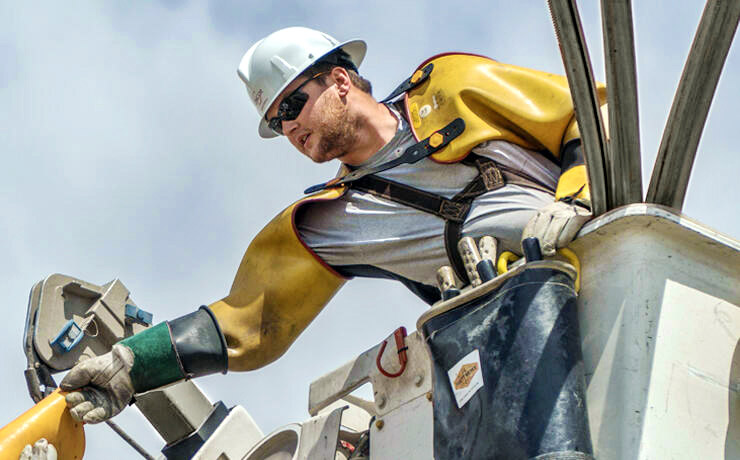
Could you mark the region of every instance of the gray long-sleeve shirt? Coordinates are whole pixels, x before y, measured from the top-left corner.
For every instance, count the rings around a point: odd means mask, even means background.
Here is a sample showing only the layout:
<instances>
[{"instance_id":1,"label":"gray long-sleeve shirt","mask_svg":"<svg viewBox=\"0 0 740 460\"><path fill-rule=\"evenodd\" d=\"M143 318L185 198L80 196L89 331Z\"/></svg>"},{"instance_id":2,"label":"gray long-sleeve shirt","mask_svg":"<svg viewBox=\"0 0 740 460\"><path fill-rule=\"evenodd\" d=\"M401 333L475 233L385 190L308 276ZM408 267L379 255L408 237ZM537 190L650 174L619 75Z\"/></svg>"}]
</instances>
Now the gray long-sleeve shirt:
<instances>
[{"instance_id":1,"label":"gray long-sleeve shirt","mask_svg":"<svg viewBox=\"0 0 740 460\"><path fill-rule=\"evenodd\" d=\"M428 293L433 292L437 268L449 264L444 243L444 220L434 215L363 192L350 189L343 197L333 201L308 204L307 212L301 214L297 224L301 237L321 258L341 272L371 276L390 276L402 280L408 285L422 285ZM520 239L523 228L536 211L553 201L552 195L531 188L508 184L503 187L486 193L476 198L462 227L463 235L477 238L484 235L494 236L498 240L500 249L520 253ZM377 174L382 177L449 198L461 191L478 174L476 169L461 163L439 164L428 158L413 164L405 164ZM522 171L554 190L560 172L558 167L542 155L505 141L490 141L477 146L472 152L492 159L514 171ZM406 122L395 113L400 122L395 137L360 168L370 167L387 162L401 155L407 147L416 143ZM411 288L429 302L430 297Z\"/></svg>"}]
</instances>

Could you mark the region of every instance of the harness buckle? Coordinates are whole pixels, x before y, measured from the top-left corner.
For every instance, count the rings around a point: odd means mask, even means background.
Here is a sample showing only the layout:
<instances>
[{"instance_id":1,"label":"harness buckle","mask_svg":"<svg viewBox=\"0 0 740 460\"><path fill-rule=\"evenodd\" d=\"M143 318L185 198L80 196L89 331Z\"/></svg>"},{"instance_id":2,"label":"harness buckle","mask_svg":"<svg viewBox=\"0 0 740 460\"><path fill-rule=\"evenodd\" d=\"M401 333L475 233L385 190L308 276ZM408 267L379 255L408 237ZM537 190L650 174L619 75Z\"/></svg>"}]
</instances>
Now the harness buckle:
<instances>
[{"instance_id":1,"label":"harness buckle","mask_svg":"<svg viewBox=\"0 0 740 460\"><path fill-rule=\"evenodd\" d=\"M501 171L494 162L480 162L479 160L478 164L480 176L482 178L486 191L489 191L497 189L505 185L505 180Z\"/></svg>"},{"instance_id":2,"label":"harness buckle","mask_svg":"<svg viewBox=\"0 0 740 460\"><path fill-rule=\"evenodd\" d=\"M440 216L446 220L462 223L465 217L466 217L471 205L467 202L452 201L444 198L441 202L439 212Z\"/></svg>"}]
</instances>

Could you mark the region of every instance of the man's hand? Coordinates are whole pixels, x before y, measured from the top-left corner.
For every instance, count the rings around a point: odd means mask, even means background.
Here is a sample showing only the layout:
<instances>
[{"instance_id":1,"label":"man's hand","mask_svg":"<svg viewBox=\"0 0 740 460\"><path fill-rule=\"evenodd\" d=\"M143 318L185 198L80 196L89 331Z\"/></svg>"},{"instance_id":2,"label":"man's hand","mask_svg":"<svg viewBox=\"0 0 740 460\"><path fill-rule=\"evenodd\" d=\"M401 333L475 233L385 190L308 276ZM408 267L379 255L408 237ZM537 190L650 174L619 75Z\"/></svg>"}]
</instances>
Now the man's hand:
<instances>
[{"instance_id":1,"label":"man's hand","mask_svg":"<svg viewBox=\"0 0 740 460\"><path fill-rule=\"evenodd\" d=\"M26 445L20 455L19 460L58 460L57 452L54 446L45 439L42 438L35 442L33 446L29 445Z\"/></svg>"},{"instance_id":2,"label":"man's hand","mask_svg":"<svg viewBox=\"0 0 740 460\"><path fill-rule=\"evenodd\" d=\"M79 421L93 424L105 421L120 413L131 400L134 394L134 387L129 373L134 363L134 355L131 349L123 345L115 344L111 351L105 354L82 362L73 367L60 384L61 389L65 391L78 390L66 395L66 401L73 418Z\"/></svg>"},{"instance_id":3,"label":"man's hand","mask_svg":"<svg viewBox=\"0 0 740 460\"><path fill-rule=\"evenodd\" d=\"M553 256L558 248L566 247L573 239L582 226L593 216L590 211L584 207L578 205L557 201L546 206L538 211L525 227L522 236L522 240L529 237L535 237L539 240L543 256Z\"/></svg>"}]
</instances>

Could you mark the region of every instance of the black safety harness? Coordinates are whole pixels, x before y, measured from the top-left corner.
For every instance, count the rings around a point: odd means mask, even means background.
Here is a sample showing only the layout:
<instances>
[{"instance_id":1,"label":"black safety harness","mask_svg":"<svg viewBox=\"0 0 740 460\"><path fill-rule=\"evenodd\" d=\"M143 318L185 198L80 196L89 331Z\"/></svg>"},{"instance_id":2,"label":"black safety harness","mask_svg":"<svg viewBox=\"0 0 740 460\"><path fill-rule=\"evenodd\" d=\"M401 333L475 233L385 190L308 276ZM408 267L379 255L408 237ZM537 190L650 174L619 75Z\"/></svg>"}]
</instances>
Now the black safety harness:
<instances>
[{"instance_id":1,"label":"black safety harness","mask_svg":"<svg viewBox=\"0 0 740 460\"><path fill-rule=\"evenodd\" d=\"M457 118L450 123L427 138L407 148L402 155L395 159L377 166L353 171L339 179L316 185L306 189L305 193L313 193L329 187L344 185L349 188L374 195L439 217L445 221L444 237L446 253L458 278L465 283L469 282L463 262L456 248L457 243L461 237L463 224L469 213L473 202L478 196L500 188L507 184L516 184L552 193L551 189L519 171L515 172L486 157L470 153L460 162L478 169L478 175L453 197L448 198L381 177L375 174L403 164L414 163L433 154L446 146L464 131L465 125L463 119ZM430 63L401 84L387 97L380 102L387 103L421 83L429 77L434 65Z\"/></svg>"}]
</instances>

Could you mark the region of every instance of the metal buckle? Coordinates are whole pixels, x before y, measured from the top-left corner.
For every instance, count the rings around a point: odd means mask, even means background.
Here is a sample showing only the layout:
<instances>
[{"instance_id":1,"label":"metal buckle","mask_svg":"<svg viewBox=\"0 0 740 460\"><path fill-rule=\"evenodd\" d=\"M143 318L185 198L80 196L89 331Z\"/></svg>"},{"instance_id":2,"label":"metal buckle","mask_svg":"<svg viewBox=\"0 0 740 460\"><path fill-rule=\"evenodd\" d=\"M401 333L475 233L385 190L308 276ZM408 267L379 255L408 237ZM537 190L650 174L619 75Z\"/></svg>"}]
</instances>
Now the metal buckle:
<instances>
[{"instance_id":1,"label":"metal buckle","mask_svg":"<svg viewBox=\"0 0 740 460\"><path fill-rule=\"evenodd\" d=\"M500 169L492 162L486 162L479 165L480 175L483 181L486 191L496 190L506 184Z\"/></svg>"},{"instance_id":2,"label":"metal buckle","mask_svg":"<svg viewBox=\"0 0 740 460\"><path fill-rule=\"evenodd\" d=\"M457 202L445 199L441 203L439 211L440 216L446 220L450 220L456 222L462 222L469 212L470 204L462 202Z\"/></svg>"}]
</instances>

